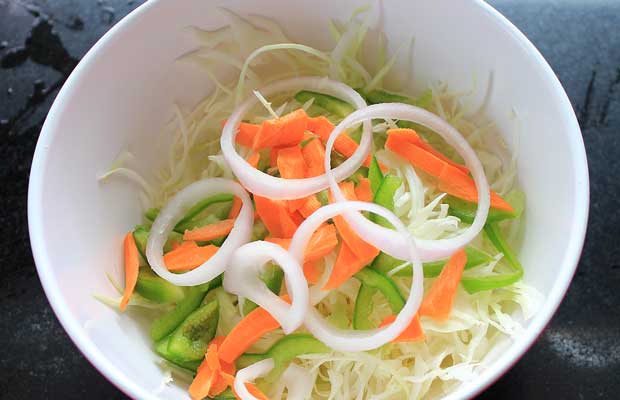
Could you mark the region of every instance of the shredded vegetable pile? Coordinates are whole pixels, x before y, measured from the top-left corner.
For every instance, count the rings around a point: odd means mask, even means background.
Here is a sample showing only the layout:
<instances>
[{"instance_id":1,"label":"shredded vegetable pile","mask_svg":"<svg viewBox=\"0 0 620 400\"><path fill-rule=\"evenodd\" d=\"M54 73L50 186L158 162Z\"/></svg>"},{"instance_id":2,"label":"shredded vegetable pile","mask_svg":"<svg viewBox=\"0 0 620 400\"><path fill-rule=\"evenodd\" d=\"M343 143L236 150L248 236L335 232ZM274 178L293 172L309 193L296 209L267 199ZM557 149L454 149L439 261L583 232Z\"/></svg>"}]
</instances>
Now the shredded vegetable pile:
<instances>
[{"instance_id":1,"label":"shredded vegetable pile","mask_svg":"<svg viewBox=\"0 0 620 400\"><path fill-rule=\"evenodd\" d=\"M136 183L145 211L142 223L126 234L123 244L125 280L119 299L97 298L122 312L128 307L150 310L153 349L171 368L190 377L189 395L194 399L411 399L439 397L476 378L535 313L542 295L522 282L524 271L514 250L522 231L525 197L516 184L516 155L508 150L493 124L463 105L468 93L452 93L444 83L431 83L427 89L400 94L389 90L394 64L409 51L402 47L389 58L377 7L356 9L349 21L329 23L335 46L328 52L290 41L276 22L261 16L240 16L222 9L231 24L214 31L189 28L201 46L177 61L199 65L214 84L214 90L189 113L175 107L175 118L161 139L170 150L161 172L144 174L133 167L130 153L123 153L100 179L122 176ZM409 87L410 82L400 81L397 87Z\"/></svg>"}]
</instances>

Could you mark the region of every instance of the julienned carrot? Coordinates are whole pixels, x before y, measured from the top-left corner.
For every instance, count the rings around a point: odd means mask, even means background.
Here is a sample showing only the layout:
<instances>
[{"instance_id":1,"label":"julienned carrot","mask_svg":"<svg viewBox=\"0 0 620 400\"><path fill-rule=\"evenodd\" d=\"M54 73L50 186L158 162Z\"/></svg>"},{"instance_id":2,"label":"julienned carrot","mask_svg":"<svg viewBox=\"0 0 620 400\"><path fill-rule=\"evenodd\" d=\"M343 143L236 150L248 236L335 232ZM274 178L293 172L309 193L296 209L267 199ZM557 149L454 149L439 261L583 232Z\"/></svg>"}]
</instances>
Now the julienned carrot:
<instances>
[{"instance_id":1,"label":"julienned carrot","mask_svg":"<svg viewBox=\"0 0 620 400\"><path fill-rule=\"evenodd\" d=\"M400 342L414 342L424 340L425 336L420 320L418 315L416 314L410 323L404 331L391 342L395 343ZM383 320L379 326L382 327L391 323L396 319L396 315L390 315Z\"/></svg>"},{"instance_id":2,"label":"julienned carrot","mask_svg":"<svg viewBox=\"0 0 620 400\"><path fill-rule=\"evenodd\" d=\"M319 260L331 252L337 247L338 241L335 226L328 224L324 224L315 231L309 240L304 255L304 262L313 262ZM291 239L285 238L267 237L264 241L275 243L286 249L290 246Z\"/></svg>"},{"instance_id":3,"label":"julienned carrot","mask_svg":"<svg viewBox=\"0 0 620 400\"><path fill-rule=\"evenodd\" d=\"M358 200L368 202L373 202L373 193L371 189L370 180L367 178L361 178L358 184L355 188L355 193Z\"/></svg>"},{"instance_id":4,"label":"julienned carrot","mask_svg":"<svg viewBox=\"0 0 620 400\"><path fill-rule=\"evenodd\" d=\"M415 166L438 179L438 189L445 192L468 201L475 202L478 200L477 191L473 179L468 175L448 162L444 161L420 147L405 140L400 135L389 135L384 147L405 158ZM513 212L512 206L493 191L491 191L491 207L502 210Z\"/></svg>"},{"instance_id":5,"label":"julienned carrot","mask_svg":"<svg viewBox=\"0 0 620 400\"><path fill-rule=\"evenodd\" d=\"M307 129L316 134L326 143L335 126L324 116L320 116L313 118L309 118ZM359 145L344 132L337 137L334 143L334 149L339 153L347 157L351 157ZM364 166L370 166L371 156L369 155L364 162Z\"/></svg>"},{"instance_id":6,"label":"julienned carrot","mask_svg":"<svg viewBox=\"0 0 620 400\"><path fill-rule=\"evenodd\" d=\"M229 234L233 228L235 220L233 219L228 219L220 221L202 227L198 227L191 230L186 230L182 238L187 241L209 241Z\"/></svg>"},{"instance_id":7,"label":"julienned carrot","mask_svg":"<svg viewBox=\"0 0 620 400\"><path fill-rule=\"evenodd\" d=\"M263 223L272 236L277 237L289 238L292 237L298 226L289 213L287 205L284 201L274 200L259 196L254 196L254 200L256 208L256 212L260 217Z\"/></svg>"},{"instance_id":8,"label":"julienned carrot","mask_svg":"<svg viewBox=\"0 0 620 400\"><path fill-rule=\"evenodd\" d=\"M168 270L173 271L181 271L194 269L210 259L218 250L219 248L213 245L203 246L198 246L194 241L187 241L177 248L169 252L164 255L164 262Z\"/></svg>"},{"instance_id":9,"label":"julienned carrot","mask_svg":"<svg viewBox=\"0 0 620 400\"><path fill-rule=\"evenodd\" d=\"M208 396L218 378L219 371L210 369L207 364L206 360L204 360L197 369L197 373L188 390L190 397L194 400L201 400ZM210 345L208 352L211 347Z\"/></svg>"},{"instance_id":10,"label":"julienned carrot","mask_svg":"<svg viewBox=\"0 0 620 400\"><path fill-rule=\"evenodd\" d=\"M242 206L242 202L240 198L236 197L234 197L232 203L231 209L229 212L228 218L231 219L235 219L239 214Z\"/></svg>"},{"instance_id":11,"label":"julienned carrot","mask_svg":"<svg viewBox=\"0 0 620 400\"><path fill-rule=\"evenodd\" d=\"M362 260L371 260L378 255L379 251L377 248L366 242L353 230L345 220L343 216L336 216L333 219L335 225L341 238L347 245L349 249L353 250L356 255ZM357 200L353 182L341 182L339 185L344 196L348 200Z\"/></svg>"},{"instance_id":12,"label":"julienned carrot","mask_svg":"<svg viewBox=\"0 0 620 400\"><path fill-rule=\"evenodd\" d=\"M260 307L255 309L245 316L232 330L226 337L219 348L219 354L220 360L231 364L254 343L263 335L278 328L280 325L267 311ZM286 295L280 297L290 303L290 298Z\"/></svg>"},{"instance_id":13,"label":"julienned carrot","mask_svg":"<svg viewBox=\"0 0 620 400\"><path fill-rule=\"evenodd\" d=\"M306 177L312 177L321 175L325 172L324 165L325 154L325 150L324 146L320 140L314 139L309 142L303 147L302 152L306 165Z\"/></svg>"},{"instance_id":14,"label":"julienned carrot","mask_svg":"<svg viewBox=\"0 0 620 400\"><path fill-rule=\"evenodd\" d=\"M197 373L189 388L190 396L195 400L202 399L208 396L213 397L221 393L229 386L228 381L223 375L233 375L237 372L234 363L227 363L219 359L219 348L224 340L225 336L218 336L213 339L209 345L204 359L198 368Z\"/></svg>"},{"instance_id":15,"label":"julienned carrot","mask_svg":"<svg viewBox=\"0 0 620 400\"><path fill-rule=\"evenodd\" d=\"M316 195L311 195L306 197L303 205L297 210L304 218L308 218L308 217L322 206L318 199L317 199Z\"/></svg>"},{"instance_id":16,"label":"julienned carrot","mask_svg":"<svg viewBox=\"0 0 620 400\"><path fill-rule=\"evenodd\" d=\"M319 280L321 277L322 273L319 269L316 264L316 262L305 262L303 266L303 269L304 275L309 283L312 284L316 284Z\"/></svg>"},{"instance_id":17,"label":"julienned carrot","mask_svg":"<svg viewBox=\"0 0 620 400\"><path fill-rule=\"evenodd\" d=\"M343 241L335 262L333 269L329 278L322 290L331 290L341 285L353 276L353 275L372 262L378 253L378 248L377 250L377 254L361 256L354 251Z\"/></svg>"},{"instance_id":18,"label":"julienned carrot","mask_svg":"<svg viewBox=\"0 0 620 400\"><path fill-rule=\"evenodd\" d=\"M281 177L285 179L303 179L306 175L306 164L303 156L301 147L298 145L289 147L282 148L278 151L277 160L277 166ZM292 200L287 201L288 209L292 214L305 204L305 198L300 199Z\"/></svg>"},{"instance_id":19,"label":"julienned carrot","mask_svg":"<svg viewBox=\"0 0 620 400\"><path fill-rule=\"evenodd\" d=\"M270 165L271 168L277 167L277 161L278 155L280 148L276 147L274 147L270 149L269 157Z\"/></svg>"},{"instance_id":20,"label":"julienned carrot","mask_svg":"<svg viewBox=\"0 0 620 400\"><path fill-rule=\"evenodd\" d=\"M467 256L464 250L462 249L452 255L443 268L439 276L432 285L422 302L418 314L421 316L427 316L436 320L445 321L449 317L465 265L467 261Z\"/></svg>"},{"instance_id":21,"label":"julienned carrot","mask_svg":"<svg viewBox=\"0 0 620 400\"><path fill-rule=\"evenodd\" d=\"M251 383L246 383L245 385L248 390L249 393L257 399L260 400L269 400L269 399L258 387ZM235 396L239 397L235 392Z\"/></svg>"},{"instance_id":22,"label":"julienned carrot","mask_svg":"<svg viewBox=\"0 0 620 400\"><path fill-rule=\"evenodd\" d=\"M255 151L248 157L246 161L254 168L257 168L260 160L260 153L259 153Z\"/></svg>"},{"instance_id":23,"label":"julienned carrot","mask_svg":"<svg viewBox=\"0 0 620 400\"><path fill-rule=\"evenodd\" d=\"M249 123L241 122L239 126L237 135L235 140L235 142L246 147L252 147L254 141L260 129L260 125L251 124Z\"/></svg>"},{"instance_id":24,"label":"julienned carrot","mask_svg":"<svg viewBox=\"0 0 620 400\"><path fill-rule=\"evenodd\" d=\"M405 128L397 128L395 129L389 129L387 132L388 135L392 135L395 137L400 138L413 144L423 149L432 154L438 158L452 165L468 175L469 171L467 167L461 164L455 162L433 147L428 143L421 138L419 136L413 129Z\"/></svg>"},{"instance_id":25,"label":"julienned carrot","mask_svg":"<svg viewBox=\"0 0 620 400\"><path fill-rule=\"evenodd\" d=\"M308 121L308 116L303 109L298 109L282 117L263 121L260 128L255 137L252 147L255 150L274 147L282 147L295 145L302 142Z\"/></svg>"},{"instance_id":26,"label":"julienned carrot","mask_svg":"<svg viewBox=\"0 0 620 400\"><path fill-rule=\"evenodd\" d=\"M121 311L125 310L137 283L139 268L139 258L138 251L133 234L132 232L128 232L124 239L124 259L125 281L125 287L123 296L119 307Z\"/></svg>"}]
</instances>

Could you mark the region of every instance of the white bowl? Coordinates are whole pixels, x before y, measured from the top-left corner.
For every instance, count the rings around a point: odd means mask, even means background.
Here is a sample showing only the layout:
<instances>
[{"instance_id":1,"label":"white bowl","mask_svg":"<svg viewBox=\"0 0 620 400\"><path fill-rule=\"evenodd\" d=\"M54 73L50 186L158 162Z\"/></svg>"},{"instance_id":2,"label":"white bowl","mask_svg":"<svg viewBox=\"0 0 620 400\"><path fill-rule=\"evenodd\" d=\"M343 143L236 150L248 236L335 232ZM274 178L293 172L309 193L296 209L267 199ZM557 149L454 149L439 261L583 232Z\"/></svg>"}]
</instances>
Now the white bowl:
<instances>
[{"instance_id":1,"label":"white bowl","mask_svg":"<svg viewBox=\"0 0 620 400\"><path fill-rule=\"evenodd\" d=\"M58 94L41 132L31 170L28 211L32 247L39 275L50 303L72 340L100 372L132 398L157 398L162 376L146 333L130 315L119 315L94 300L92 293L113 294L104 274L106 270L121 278L121 244L123 233L139 222L140 211L133 187L120 181L101 186L96 179L120 151L128 147L147 168L157 164L153 138L168 119L173 101L189 106L211 90L205 75L174 63L175 58L195 46L183 30L190 25L213 29L225 23L215 9L218 4L238 12L268 15L281 23L292 39L327 49L329 41L326 25L329 16L346 20L359 1L316 0L309 2L276 0L184 1L148 1L117 24L84 57ZM419 88L439 78L455 89L471 87L472 77L478 77L478 88L491 88L487 112L509 140L520 126L520 141L514 144L519 155L518 175L527 197L527 222L520 256L526 271L525 280L545 294L545 303L522 335L479 379L461 387L451 398L473 397L508 370L536 339L555 312L573 276L583 243L587 221L589 190L586 158L580 130L569 100L552 70L532 44L510 22L482 1L472 0L384 1L385 32L390 43L400 43L415 35L414 77ZM167 398L188 398L183 389L171 386L158 395ZM511 118L513 108L519 115L519 125ZM488 78L491 71L495 79L489 87ZM403 72L404 64L395 68Z\"/></svg>"}]
</instances>

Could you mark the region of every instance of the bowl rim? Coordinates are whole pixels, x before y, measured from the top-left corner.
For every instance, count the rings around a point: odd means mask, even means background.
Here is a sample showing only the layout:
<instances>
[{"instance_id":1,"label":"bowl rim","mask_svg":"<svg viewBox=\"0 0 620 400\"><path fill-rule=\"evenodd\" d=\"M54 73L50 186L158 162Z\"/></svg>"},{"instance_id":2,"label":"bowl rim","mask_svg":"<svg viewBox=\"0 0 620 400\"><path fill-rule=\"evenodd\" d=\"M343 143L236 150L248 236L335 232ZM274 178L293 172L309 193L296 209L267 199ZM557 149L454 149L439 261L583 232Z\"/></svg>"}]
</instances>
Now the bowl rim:
<instances>
[{"instance_id":1,"label":"bowl rim","mask_svg":"<svg viewBox=\"0 0 620 400\"><path fill-rule=\"evenodd\" d=\"M59 321L73 342L95 368L119 389L132 398L155 399L159 397L131 380L112 362L108 360L86 334L82 325L74 318L52 273L51 263L46 249L43 231L43 209L44 175L49 146L57 133L56 126L60 115L64 112L66 100L70 98L77 89L77 85L90 66L95 62L99 51L114 44L116 38L136 20L144 18L146 14L164 0L152 0L144 3L125 16L98 40L77 65L59 92L49 111L38 139L31 167L28 191L28 221L31 247L39 278L49 302ZM525 49L540 70L550 82L554 95L558 100L564 121L570 128L566 134L570 141L571 156L575 171L573 178L576 183L574 195L576 205L569 243L552 291L548 294L544 305L530 322L524 336L506 351L502 357L495 361L493 371L488 371L474 382L463 385L455 392L447 395L446 399L470 398L479 394L506 373L525 353L542 333L555 313L567 291L578 264L585 239L589 208L589 178L585 148L580 128L571 103L558 78L542 55L520 30L498 11L482 0L464 0L472 7L477 7L490 18L507 30Z\"/></svg>"}]
</instances>

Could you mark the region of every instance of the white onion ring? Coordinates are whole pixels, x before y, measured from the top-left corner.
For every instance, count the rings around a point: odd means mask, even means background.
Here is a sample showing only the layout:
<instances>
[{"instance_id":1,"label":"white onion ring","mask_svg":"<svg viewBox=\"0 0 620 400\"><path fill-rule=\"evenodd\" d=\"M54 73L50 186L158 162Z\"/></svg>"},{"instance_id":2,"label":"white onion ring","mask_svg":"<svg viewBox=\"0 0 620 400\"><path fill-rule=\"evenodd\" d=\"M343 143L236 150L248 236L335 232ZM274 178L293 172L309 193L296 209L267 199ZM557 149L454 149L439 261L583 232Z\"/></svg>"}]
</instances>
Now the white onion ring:
<instances>
[{"instance_id":1,"label":"white onion ring","mask_svg":"<svg viewBox=\"0 0 620 400\"><path fill-rule=\"evenodd\" d=\"M253 219L253 207L248 193L237 183L231 180L220 178L211 178L194 182L177 193L161 210L152 225L146 248L146 256L153 271L159 276L173 284L180 286L194 286L210 281L225 271L229 260L235 250L250 240L252 231ZM167 269L163 259L163 246L176 223L181 219L188 209L202 199L221 193L230 193L240 198L242 202L242 207L227 238L217 252L207 261L197 268L181 274L172 273Z\"/></svg>"},{"instance_id":2,"label":"white onion ring","mask_svg":"<svg viewBox=\"0 0 620 400\"><path fill-rule=\"evenodd\" d=\"M277 244L261 241L257 241L243 245L234 252L230 260L229 265L224 275L223 286L226 291L246 298L254 302L271 314L280 324L285 334L290 334L302 324L305 318L308 305L309 292L306 280L299 263L285 250ZM259 273L266 263L272 260L283 269L287 290L293 300L290 305L268 289L264 282L259 279Z\"/></svg>"},{"instance_id":3,"label":"white onion ring","mask_svg":"<svg viewBox=\"0 0 620 400\"><path fill-rule=\"evenodd\" d=\"M429 128L441 135L449 145L453 146L463 158L473 177L478 192L478 206L473 223L461 234L453 238L432 240L415 239L422 260L426 262L447 258L459 249L464 247L479 234L485 223L488 215L490 204L490 193L488 183L481 163L474 151L462 135L448 123L436 115L416 106L399 103L381 103L350 113L333 131L326 144L325 171L329 182L329 186L337 202L346 200L337 184L337 180L342 180L341 176L334 176L331 170L331 152L336 138L348 127L357 123L375 118L386 118L416 122ZM406 259L408 254L408 244L404 237L393 230L380 226L368 220L358 213L347 212L342 215L356 232L368 242L377 247L381 244L385 244L384 252L398 259Z\"/></svg>"},{"instance_id":4,"label":"white onion ring","mask_svg":"<svg viewBox=\"0 0 620 400\"><path fill-rule=\"evenodd\" d=\"M398 234L403 236L403 240L408 242L408 255L405 259L411 261L413 266L412 270L413 276L411 290L403 308L397 316L394 322L388 326L376 329L363 331L342 330L331 326L314 307L309 307L305 322L306 328L319 340L334 350L348 352L366 351L377 348L396 338L409 324L417 312L423 297L423 273L421 260L417 254L414 242L400 219L387 209L376 204L357 201L343 201L322 207L309 216L299 227L293 237L288 251L299 261L303 260L305 249L313 233L322 223L331 218L347 211L368 211L379 215L385 218L396 227ZM381 250L389 244L387 238L376 245Z\"/></svg>"},{"instance_id":5,"label":"white onion ring","mask_svg":"<svg viewBox=\"0 0 620 400\"><path fill-rule=\"evenodd\" d=\"M281 399L285 388L287 389L287 399L295 400L310 399L316 379L316 372L313 373L307 369L291 363L283 373L273 391L271 398L277 399Z\"/></svg>"},{"instance_id":6,"label":"white onion ring","mask_svg":"<svg viewBox=\"0 0 620 400\"><path fill-rule=\"evenodd\" d=\"M270 372L274 367L274 361L271 357L267 359L262 360L238 371L235 376L234 383L234 390L241 400L259 400L251 394L246 387L246 383L254 380L259 377L263 376Z\"/></svg>"},{"instance_id":7,"label":"white onion ring","mask_svg":"<svg viewBox=\"0 0 620 400\"><path fill-rule=\"evenodd\" d=\"M244 116L259 101L254 95L246 99L229 117L223 129L220 141L223 156L235 175L247 190L255 194L277 200L291 200L305 197L325 189L329 186L325 174L315 177L300 179L285 179L271 176L249 165L235 150L235 140L239 124ZM335 96L350 103L358 109L366 107L366 102L355 90L345 84L322 77L314 77L310 76L286 79L274 82L260 89L261 94L266 96L285 91L311 90ZM370 150L372 136L370 120L363 123L363 132L359 147L351 157L332 171L337 180L342 180L351 175L363 162Z\"/></svg>"}]
</instances>

